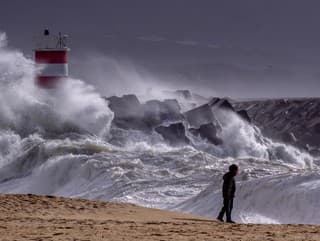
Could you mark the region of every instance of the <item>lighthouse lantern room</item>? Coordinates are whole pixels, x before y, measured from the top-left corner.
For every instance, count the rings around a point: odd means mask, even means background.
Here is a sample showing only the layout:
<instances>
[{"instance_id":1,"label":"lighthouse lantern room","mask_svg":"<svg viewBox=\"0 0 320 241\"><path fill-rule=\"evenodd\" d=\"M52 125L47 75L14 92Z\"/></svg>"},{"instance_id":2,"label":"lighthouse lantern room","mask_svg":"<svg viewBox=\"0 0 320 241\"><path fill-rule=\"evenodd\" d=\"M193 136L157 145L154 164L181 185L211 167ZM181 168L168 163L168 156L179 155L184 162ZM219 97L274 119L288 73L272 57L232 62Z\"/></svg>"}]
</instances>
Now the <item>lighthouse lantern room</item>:
<instances>
[{"instance_id":1,"label":"lighthouse lantern room","mask_svg":"<svg viewBox=\"0 0 320 241\"><path fill-rule=\"evenodd\" d=\"M51 35L48 29L45 29L42 36L38 40L36 44L36 48L34 52L35 63L39 69L39 72L36 77L36 82L38 86L45 88L55 88L62 81L68 77L68 63L67 54L70 49L66 45L67 35L62 35L60 32L58 36Z\"/></svg>"}]
</instances>

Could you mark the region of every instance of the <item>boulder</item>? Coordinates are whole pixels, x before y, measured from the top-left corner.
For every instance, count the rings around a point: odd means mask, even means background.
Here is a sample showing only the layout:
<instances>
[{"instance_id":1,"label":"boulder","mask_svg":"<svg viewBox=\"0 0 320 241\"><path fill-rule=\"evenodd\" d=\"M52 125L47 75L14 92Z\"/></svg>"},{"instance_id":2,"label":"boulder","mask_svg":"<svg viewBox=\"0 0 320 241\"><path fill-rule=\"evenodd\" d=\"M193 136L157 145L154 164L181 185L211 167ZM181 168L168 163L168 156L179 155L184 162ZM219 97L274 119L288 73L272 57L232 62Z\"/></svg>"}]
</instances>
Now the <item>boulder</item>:
<instances>
[{"instance_id":1,"label":"boulder","mask_svg":"<svg viewBox=\"0 0 320 241\"><path fill-rule=\"evenodd\" d=\"M190 133L196 136L200 136L202 138L215 145L221 145L223 142L217 135L221 130L219 126L217 126L212 123L208 123L208 124L201 125L200 128L197 129L193 128L189 129Z\"/></svg>"},{"instance_id":2,"label":"boulder","mask_svg":"<svg viewBox=\"0 0 320 241\"><path fill-rule=\"evenodd\" d=\"M178 146L185 145L190 143L190 141L186 136L186 132L183 123L179 122L180 123L175 123L168 126L159 126L155 128L155 131L161 135L164 139L166 141L172 146Z\"/></svg>"},{"instance_id":3,"label":"boulder","mask_svg":"<svg viewBox=\"0 0 320 241\"><path fill-rule=\"evenodd\" d=\"M250 117L249 116L247 111L243 109L244 110L240 110L236 112L241 119L249 123L250 123L252 122Z\"/></svg>"},{"instance_id":4,"label":"boulder","mask_svg":"<svg viewBox=\"0 0 320 241\"><path fill-rule=\"evenodd\" d=\"M109 101L109 106L110 108L114 113L117 118L139 117L143 117L143 109L141 104L138 99L135 95L125 95L121 97L113 96L106 99Z\"/></svg>"},{"instance_id":5,"label":"boulder","mask_svg":"<svg viewBox=\"0 0 320 241\"><path fill-rule=\"evenodd\" d=\"M109 107L114 113L114 117L113 124L121 128L126 129L148 130L149 129L148 125L144 122L144 111L143 107L135 95L125 95L121 97L113 96L106 99L109 101Z\"/></svg>"},{"instance_id":6,"label":"boulder","mask_svg":"<svg viewBox=\"0 0 320 241\"><path fill-rule=\"evenodd\" d=\"M215 97L211 99L208 104L212 109L212 111L213 111L217 109L221 109L228 110L234 112L235 112L235 110L230 102L226 99L222 99Z\"/></svg>"},{"instance_id":7,"label":"boulder","mask_svg":"<svg viewBox=\"0 0 320 241\"><path fill-rule=\"evenodd\" d=\"M154 127L162 124L165 122L174 122L181 121L183 120L183 116L180 112L180 106L178 102L174 99L169 99L167 100L162 101L156 100L152 100L147 102L143 105L144 113L144 118L146 122L150 127Z\"/></svg>"},{"instance_id":8,"label":"boulder","mask_svg":"<svg viewBox=\"0 0 320 241\"><path fill-rule=\"evenodd\" d=\"M184 115L189 125L194 128L198 128L202 125L203 125L211 123L216 123L217 119L215 117L215 113L217 110L221 110L221 109L230 111L235 112L235 110L232 105L227 99L222 99L217 97L213 97L209 102L205 104L188 111L184 113Z\"/></svg>"},{"instance_id":9,"label":"boulder","mask_svg":"<svg viewBox=\"0 0 320 241\"><path fill-rule=\"evenodd\" d=\"M194 128L198 128L202 125L211 123L216 121L210 106L207 104L205 104L201 106L188 111L184 113L185 118L187 121L190 127Z\"/></svg>"},{"instance_id":10,"label":"boulder","mask_svg":"<svg viewBox=\"0 0 320 241\"><path fill-rule=\"evenodd\" d=\"M114 96L107 98L109 105L110 109L114 112L114 116L113 125L125 129L130 129L147 131L151 131L155 127L163 124L164 123L182 121L184 116L180 112L180 107L178 102L174 99L170 99L162 101L157 100L153 100L149 101L144 104L141 104L138 99L135 95L125 95L121 97Z\"/></svg>"}]
</instances>

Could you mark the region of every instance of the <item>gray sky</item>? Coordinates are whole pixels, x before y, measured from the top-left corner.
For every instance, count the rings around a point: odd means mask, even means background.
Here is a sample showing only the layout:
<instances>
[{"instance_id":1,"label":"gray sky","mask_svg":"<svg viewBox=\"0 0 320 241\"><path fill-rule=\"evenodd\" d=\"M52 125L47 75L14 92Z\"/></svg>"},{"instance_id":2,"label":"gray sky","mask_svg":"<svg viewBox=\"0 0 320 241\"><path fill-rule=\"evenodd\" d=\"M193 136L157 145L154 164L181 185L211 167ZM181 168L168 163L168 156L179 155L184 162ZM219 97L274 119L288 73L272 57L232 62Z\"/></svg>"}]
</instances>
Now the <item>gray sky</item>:
<instances>
[{"instance_id":1,"label":"gray sky","mask_svg":"<svg viewBox=\"0 0 320 241\"><path fill-rule=\"evenodd\" d=\"M2 0L0 4L0 30L8 34L10 46L21 50L29 56L34 44L34 35L47 26L54 32L62 31L69 34L72 51L70 55L70 70L72 74L98 86L102 92L111 93L120 89L115 83L121 83L124 92L132 90L132 85L141 88L158 87L190 88L206 94L236 97L286 97L319 96L320 84L320 34L319 30L320 16L320 1L314 0L159 0L117 0L113 1L49 0Z\"/></svg>"}]
</instances>

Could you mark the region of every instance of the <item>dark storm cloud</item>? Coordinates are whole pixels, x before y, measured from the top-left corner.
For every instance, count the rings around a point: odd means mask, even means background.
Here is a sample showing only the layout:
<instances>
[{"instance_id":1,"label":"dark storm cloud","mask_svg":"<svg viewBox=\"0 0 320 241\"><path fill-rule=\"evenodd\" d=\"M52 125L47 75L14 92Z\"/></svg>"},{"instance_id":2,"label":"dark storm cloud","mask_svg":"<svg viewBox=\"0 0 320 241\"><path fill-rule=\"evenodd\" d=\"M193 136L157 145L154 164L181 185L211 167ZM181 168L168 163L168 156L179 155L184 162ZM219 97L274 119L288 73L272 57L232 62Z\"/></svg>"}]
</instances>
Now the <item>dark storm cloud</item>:
<instances>
[{"instance_id":1,"label":"dark storm cloud","mask_svg":"<svg viewBox=\"0 0 320 241\"><path fill-rule=\"evenodd\" d=\"M89 57L89 52L97 52L110 58L124 58L135 66L151 73L165 84L173 84L182 88L194 88L198 90L237 97L319 96L320 84L319 77L320 49L319 12L320 2L316 0L220 0L167 0L103 1L57 0L53 1L41 0L20 1L16 0L2 0L0 4L0 29L8 33L10 46L21 49L30 56L35 34L45 27L49 27L53 30L69 33L72 50L71 61L71 71L73 75L86 78L90 83L95 81L89 78L90 70L79 61ZM109 84L106 77L105 85Z\"/></svg>"}]
</instances>

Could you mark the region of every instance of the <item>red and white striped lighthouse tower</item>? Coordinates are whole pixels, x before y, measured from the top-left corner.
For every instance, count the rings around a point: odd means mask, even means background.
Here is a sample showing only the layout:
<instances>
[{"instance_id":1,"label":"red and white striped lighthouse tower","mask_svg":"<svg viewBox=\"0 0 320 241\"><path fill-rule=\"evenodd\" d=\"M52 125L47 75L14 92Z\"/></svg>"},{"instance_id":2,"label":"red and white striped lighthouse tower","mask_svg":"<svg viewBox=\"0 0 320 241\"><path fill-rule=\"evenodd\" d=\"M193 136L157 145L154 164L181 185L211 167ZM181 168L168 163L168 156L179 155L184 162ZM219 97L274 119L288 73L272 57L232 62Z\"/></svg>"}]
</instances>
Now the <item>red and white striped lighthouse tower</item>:
<instances>
[{"instance_id":1,"label":"red and white striped lighthouse tower","mask_svg":"<svg viewBox=\"0 0 320 241\"><path fill-rule=\"evenodd\" d=\"M66 45L66 35L62 36L60 32L58 36L50 35L49 29L45 29L43 34L39 40L37 44L37 48L34 50L35 54L35 61L36 65L40 68L40 72L36 78L36 82L40 87L47 88L54 88L62 81L68 77L68 63L67 54L70 49Z\"/></svg>"}]
</instances>

